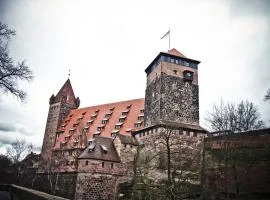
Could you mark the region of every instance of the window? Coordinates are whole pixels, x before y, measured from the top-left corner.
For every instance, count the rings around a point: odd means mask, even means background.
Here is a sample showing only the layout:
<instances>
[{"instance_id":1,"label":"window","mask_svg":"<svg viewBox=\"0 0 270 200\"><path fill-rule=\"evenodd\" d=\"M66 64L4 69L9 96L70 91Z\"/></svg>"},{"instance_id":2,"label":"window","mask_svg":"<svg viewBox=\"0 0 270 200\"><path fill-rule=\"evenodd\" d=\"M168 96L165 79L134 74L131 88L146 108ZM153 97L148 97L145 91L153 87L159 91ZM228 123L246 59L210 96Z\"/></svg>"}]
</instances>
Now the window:
<instances>
[{"instance_id":1,"label":"window","mask_svg":"<svg viewBox=\"0 0 270 200\"><path fill-rule=\"evenodd\" d=\"M105 118L111 118L109 117L113 114L111 113L107 113L106 115L105 113Z\"/></svg>"},{"instance_id":2,"label":"window","mask_svg":"<svg viewBox=\"0 0 270 200\"><path fill-rule=\"evenodd\" d=\"M88 161L87 162L86 160L85 165L88 165Z\"/></svg>"},{"instance_id":3,"label":"window","mask_svg":"<svg viewBox=\"0 0 270 200\"><path fill-rule=\"evenodd\" d=\"M187 70L183 72L183 76L185 80L192 81L193 79L193 72Z\"/></svg>"},{"instance_id":4,"label":"window","mask_svg":"<svg viewBox=\"0 0 270 200\"><path fill-rule=\"evenodd\" d=\"M116 131L117 130L121 129L123 123L117 123L115 126Z\"/></svg>"},{"instance_id":5,"label":"window","mask_svg":"<svg viewBox=\"0 0 270 200\"><path fill-rule=\"evenodd\" d=\"M176 64L178 64L178 60L176 60Z\"/></svg>"},{"instance_id":6,"label":"window","mask_svg":"<svg viewBox=\"0 0 270 200\"><path fill-rule=\"evenodd\" d=\"M89 126L93 124L93 119L88 121L87 122L87 126Z\"/></svg>"},{"instance_id":7,"label":"window","mask_svg":"<svg viewBox=\"0 0 270 200\"><path fill-rule=\"evenodd\" d=\"M103 129L103 127L99 126L101 127L97 127L97 131L102 131Z\"/></svg>"},{"instance_id":8,"label":"window","mask_svg":"<svg viewBox=\"0 0 270 200\"><path fill-rule=\"evenodd\" d=\"M197 137L197 132L194 132L193 135L195 137Z\"/></svg>"},{"instance_id":9,"label":"window","mask_svg":"<svg viewBox=\"0 0 270 200\"><path fill-rule=\"evenodd\" d=\"M125 118L119 118L119 122L124 122L125 120Z\"/></svg>"},{"instance_id":10,"label":"window","mask_svg":"<svg viewBox=\"0 0 270 200\"><path fill-rule=\"evenodd\" d=\"M139 121L143 121L144 119L144 115L139 115L138 118Z\"/></svg>"},{"instance_id":11,"label":"window","mask_svg":"<svg viewBox=\"0 0 270 200\"><path fill-rule=\"evenodd\" d=\"M173 70L173 72L176 76L177 73L177 70Z\"/></svg>"},{"instance_id":12,"label":"window","mask_svg":"<svg viewBox=\"0 0 270 200\"><path fill-rule=\"evenodd\" d=\"M102 167L104 167L104 162L102 162Z\"/></svg>"},{"instance_id":13,"label":"window","mask_svg":"<svg viewBox=\"0 0 270 200\"><path fill-rule=\"evenodd\" d=\"M140 112L142 115L144 113L144 109L141 109Z\"/></svg>"},{"instance_id":14,"label":"window","mask_svg":"<svg viewBox=\"0 0 270 200\"><path fill-rule=\"evenodd\" d=\"M126 116L129 112L129 110L126 110L122 112L122 116Z\"/></svg>"},{"instance_id":15,"label":"window","mask_svg":"<svg viewBox=\"0 0 270 200\"><path fill-rule=\"evenodd\" d=\"M142 123L142 121L137 121L139 122L136 122L134 126L137 128L141 127Z\"/></svg>"},{"instance_id":16,"label":"window","mask_svg":"<svg viewBox=\"0 0 270 200\"><path fill-rule=\"evenodd\" d=\"M174 63L174 59L169 60L172 62L170 63Z\"/></svg>"},{"instance_id":17,"label":"window","mask_svg":"<svg viewBox=\"0 0 270 200\"><path fill-rule=\"evenodd\" d=\"M113 163L111 163L111 167L113 170Z\"/></svg>"}]
</instances>

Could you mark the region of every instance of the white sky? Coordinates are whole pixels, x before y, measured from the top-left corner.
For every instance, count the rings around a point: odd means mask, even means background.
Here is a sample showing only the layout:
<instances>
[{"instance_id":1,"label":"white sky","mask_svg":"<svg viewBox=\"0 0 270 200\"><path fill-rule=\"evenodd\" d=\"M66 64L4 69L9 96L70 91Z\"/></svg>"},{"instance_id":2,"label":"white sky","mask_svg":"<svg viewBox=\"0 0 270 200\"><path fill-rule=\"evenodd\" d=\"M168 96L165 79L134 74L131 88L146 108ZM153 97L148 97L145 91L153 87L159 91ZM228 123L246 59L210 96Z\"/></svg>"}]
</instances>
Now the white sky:
<instances>
[{"instance_id":1,"label":"white sky","mask_svg":"<svg viewBox=\"0 0 270 200\"><path fill-rule=\"evenodd\" d=\"M71 81L75 94L80 96L82 107L112 102L144 97L146 78L144 70L160 51L166 51L168 47L168 39L159 40L161 36L171 29L171 45L189 58L200 60L199 71L200 99L200 111L201 125L205 127L204 118L207 110L211 109L212 104L221 100L237 102L243 99L254 102L258 106L264 120L268 122L270 118L270 104L263 101L263 97L270 86L270 75L269 71L270 55L270 2L266 0L227 0L199 1L193 0L145 1L141 0L131 1L97 1L46 0L10 1L0 0L0 20L11 28L16 30L17 34L10 43L10 52L16 61L26 60L29 67L34 71L35 79L30 84L26 83L21 84L28 92L29 97L27 103L23 104L11 96L1 95L0 104L0 152L4 151L5 145L13 141L18 137L23 138L37 146L41 146L43 138L49 105L49 98L52 94L56 94L68 77L68 70L71 69Z\"/></svg>"}]
</instances>

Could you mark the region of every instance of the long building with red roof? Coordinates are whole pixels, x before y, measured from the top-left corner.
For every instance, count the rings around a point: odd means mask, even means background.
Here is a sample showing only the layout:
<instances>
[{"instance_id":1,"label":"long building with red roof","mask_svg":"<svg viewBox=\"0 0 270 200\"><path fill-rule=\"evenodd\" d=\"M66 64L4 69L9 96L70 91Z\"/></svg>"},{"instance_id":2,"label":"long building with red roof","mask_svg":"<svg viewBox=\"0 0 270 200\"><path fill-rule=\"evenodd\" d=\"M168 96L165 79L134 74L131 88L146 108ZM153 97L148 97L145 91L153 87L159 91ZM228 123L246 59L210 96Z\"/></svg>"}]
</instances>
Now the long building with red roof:
<instances>
[{"instance_id":1,"label":"long building with red roof","mask_svg":"<svg viewBox=\"0 0 270 200\"><path fill-rule=\"evenodd\" d=\"M74 199L96 199L96 194L99 188L103 196L99 199L116 199L115 192L119 181L128 181L132 175L134 160L134 156L137 152L137 147L153 134L160 133L160 130L165 127L175 130L181 135L185 137L192 137L201 139L208 132L199 125L199 98L198 69L199 61L188 58L174 48L166 52L160 52L149 65L146 69L147 81L146 85L145 98L129 100L87 107L79 109L80 99L75 96L70 80L67 80L57 94L50 97L49 104L49 110L43 142L41 156L40 172L45 172L52 169L59 172L68 172L77 173L75 195ZM102 182L98 189L96 185ZM86 192L89 195L85 197Z\"/></svg>"}]
</instances>

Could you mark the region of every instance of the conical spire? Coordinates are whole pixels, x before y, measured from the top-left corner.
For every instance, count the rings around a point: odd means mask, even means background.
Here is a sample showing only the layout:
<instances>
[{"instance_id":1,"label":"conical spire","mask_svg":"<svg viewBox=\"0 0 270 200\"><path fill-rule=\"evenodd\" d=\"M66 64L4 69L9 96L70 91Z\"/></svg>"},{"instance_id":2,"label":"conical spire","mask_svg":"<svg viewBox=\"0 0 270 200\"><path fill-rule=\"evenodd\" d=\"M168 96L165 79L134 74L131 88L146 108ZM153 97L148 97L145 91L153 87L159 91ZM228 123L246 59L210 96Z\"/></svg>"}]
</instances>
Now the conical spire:
<instances>
[{"instance_id":1,"label":"conical spire","mask_svg":"<svg viewBox=\"0 0 270 200\"><path fill-rule=\"evenodd\" d=\"M77 108L78 106L77 100L78 102L79 100L79 98L76 99L71 83L69 77L67 80L54 98L54 96L51 97L50 102L51 103L55 103L59 102L64 101L69 104L72 105L76 105Z\"/></svg>"}]
</instances>

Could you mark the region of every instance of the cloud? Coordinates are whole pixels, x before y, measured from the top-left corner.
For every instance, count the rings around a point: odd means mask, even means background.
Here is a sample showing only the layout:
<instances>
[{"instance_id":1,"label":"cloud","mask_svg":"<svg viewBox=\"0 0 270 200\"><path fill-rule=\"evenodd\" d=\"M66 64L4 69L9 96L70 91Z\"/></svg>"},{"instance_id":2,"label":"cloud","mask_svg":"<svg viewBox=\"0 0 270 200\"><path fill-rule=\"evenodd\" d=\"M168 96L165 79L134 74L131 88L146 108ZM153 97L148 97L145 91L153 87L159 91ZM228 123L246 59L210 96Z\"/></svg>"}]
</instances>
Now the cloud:
<instances>
[{"instance_id":1,"label":"cloud","mask_svg":"<svg viewBox=\"0 0 270 200\"><path fill-rule=\"evenodd\" d=\"M270 7L270 1L268 0L231 0L229 4L230 8L230 12L233 17L242 16L246 16L259 15L263 16L268 15L269 17Z\"/></svg>"},{"instance_id":2,"label":"cloud","mask_svg":"<svg viewBox=\"0 0 270 200\"><path fill-rule=\"evenodd\" d=\"M0 121L0 131L5 132L12 132L16 130L16 128L13 124L6 122L4 122Z\"/></svg>"}]
</instances>

